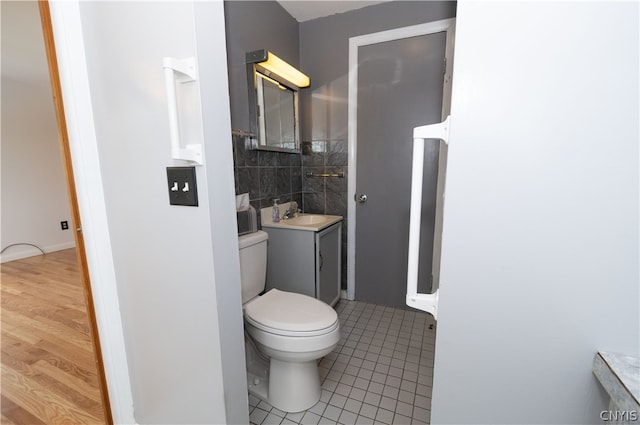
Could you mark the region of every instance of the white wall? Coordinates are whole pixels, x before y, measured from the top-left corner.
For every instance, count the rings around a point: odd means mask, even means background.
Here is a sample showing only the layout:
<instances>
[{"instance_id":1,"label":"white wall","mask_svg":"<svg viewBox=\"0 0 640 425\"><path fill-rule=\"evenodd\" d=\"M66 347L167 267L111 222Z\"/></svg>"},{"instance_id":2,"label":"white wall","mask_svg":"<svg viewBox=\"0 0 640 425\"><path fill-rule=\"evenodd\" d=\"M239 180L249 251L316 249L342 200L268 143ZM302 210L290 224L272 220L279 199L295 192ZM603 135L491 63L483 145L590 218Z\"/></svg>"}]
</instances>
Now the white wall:
<instances>
[{"instance_id":1,"label":"white wall","mask_svg":"<svg viewBox=\"0 0 640 425\"><path fill-rule=\"evenodd\" d=\"M143 424L182 423L247 423L248 419L235 215L228 91L226 75L223 8L221 1L198 4L191 2L80 2L80 11L99 161L108 226L115 281L105 272L101 283L117 287L136 422ZM195 101L202 101L204 142L206 165L197 169L199 208L169 206L165 166L185 165L171 159L162 63L162 56L184 57L198 56L199 72ZM91 148L89 139L72 142L80 153ZM108 351L110 341L103 341L103 349ZM96 254L96 247L89 244L87 249ZM57 23L64 28L65 23L62 17Z\"/></svg>"},{"instance_id":2,"label":"white wall","mask_svg":"<svg viewBox=\"0 0 640 425\"><path fill-rule=\"evenodd\" d=\"M225 26L222 2L195 2L194 7L198 62L202 97L201 104L202 109L208 197L210 201L209 217L213 254L216 296L218 301L215 309L219 323L222 376L227 424L248 424L248 391L246 381L246 364L244 354L243 320L235 202L235 196L228 75L227 71Z\"/></svg>"},{"instance_id":3,"label":"white wall","mask_svg":"<svg viewBox=\"0 0 640 425\"><path fill-rule=\"evenodd\" d=\"M638 173L639 109L639 45L638 2L459 2L453 82L452 119L445 204L440 307L436 347L432 423L522 423L555 424L600 423L599 412L607 407L607 397L591 371L593 356L599 349L639 356L639 177Z\"/></svg>"},{"instance_id":4,"label":"white wall","mask_svg":"<svg viewBox=\"0 0 640 425\"><path fill-rule=\"evenodd\" d=\"M55 114L37 2L1 2L2 69L1 94L2 125L1 130L1 249L13 244L24 242L37 245L47 252L75 246L73 228L59 144ZM3 262L40 254L39 250L31 246L19 245L8 249L0 257ZM60 221L68 221L70 230L61 230Z\"/></svg>"}]
</instances>

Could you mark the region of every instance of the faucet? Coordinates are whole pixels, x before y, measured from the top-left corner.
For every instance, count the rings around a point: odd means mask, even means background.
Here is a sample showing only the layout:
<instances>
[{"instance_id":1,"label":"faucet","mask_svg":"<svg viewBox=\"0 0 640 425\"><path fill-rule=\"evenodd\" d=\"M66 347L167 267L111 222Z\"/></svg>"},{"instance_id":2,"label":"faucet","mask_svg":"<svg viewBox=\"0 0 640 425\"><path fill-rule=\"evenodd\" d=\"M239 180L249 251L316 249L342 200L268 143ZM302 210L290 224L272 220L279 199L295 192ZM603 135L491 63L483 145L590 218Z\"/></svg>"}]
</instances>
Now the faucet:
<instances>
[{"instance_id":1,"label":"faucet","mask_svg":"<svg viewBox=\"0 0 640 425\"><path fill-rule=\"evenodd\" d=\"M283 216L283 219L286 220L296 216L299 211L298 207L297 202L293 201L290 204L290 208L286 210Z\"/></svg>"},{"instance_id":2,"label":"faucet","mask_svg":"<svg viewBox=\"0 0 640 425\"><path fill-rule=\"evenodd\" d=\"M296 216L296 214L300 211L296 208L288 208L290 209L286 210L283 216L283 219L286 220Z\"/></svg>"}]
</instances>

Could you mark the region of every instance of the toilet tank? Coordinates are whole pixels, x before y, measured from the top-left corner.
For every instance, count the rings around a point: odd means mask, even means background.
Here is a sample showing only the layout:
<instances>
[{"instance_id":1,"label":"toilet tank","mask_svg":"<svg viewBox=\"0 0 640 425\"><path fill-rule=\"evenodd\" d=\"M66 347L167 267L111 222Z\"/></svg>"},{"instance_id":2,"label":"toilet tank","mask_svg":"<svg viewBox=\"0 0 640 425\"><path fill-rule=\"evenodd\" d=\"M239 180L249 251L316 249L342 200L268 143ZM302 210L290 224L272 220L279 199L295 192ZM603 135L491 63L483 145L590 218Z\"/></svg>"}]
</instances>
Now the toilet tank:
<instances>
[{"instance_id":1,"label":"toilet tank","mask_svg":"<svg viewBox=\"0 0 640 425\"><path fill-rule=\"evenodd\" d=\"M242 302L244 304L253 298L257 296L264 290L266 281L267 253L267 244L268 234L262 230L238 237L239 243L239 252L241 276Z\"/></svg>"}]
</instances>

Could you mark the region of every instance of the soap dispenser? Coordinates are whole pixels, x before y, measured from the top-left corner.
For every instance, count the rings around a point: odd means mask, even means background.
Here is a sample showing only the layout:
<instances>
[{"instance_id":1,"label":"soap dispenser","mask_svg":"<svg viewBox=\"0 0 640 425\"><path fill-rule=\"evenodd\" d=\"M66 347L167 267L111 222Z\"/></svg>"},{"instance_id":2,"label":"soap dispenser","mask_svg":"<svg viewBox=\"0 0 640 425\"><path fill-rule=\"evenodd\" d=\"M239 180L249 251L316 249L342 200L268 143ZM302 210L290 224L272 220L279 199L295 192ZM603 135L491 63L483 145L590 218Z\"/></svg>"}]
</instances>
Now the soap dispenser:
<instances>
[{"instance_id":1,"label":"soap dispenser","mask_svg":"<svg viewBox=\"0 0 640 425\"><path fill-rule=\"evenodd\" d=\"M272 215L272 220L275 224L276 223L280 221L280 211L277 202L280 199L275 199L273 200Z\"/></svg>"}]
</instances>

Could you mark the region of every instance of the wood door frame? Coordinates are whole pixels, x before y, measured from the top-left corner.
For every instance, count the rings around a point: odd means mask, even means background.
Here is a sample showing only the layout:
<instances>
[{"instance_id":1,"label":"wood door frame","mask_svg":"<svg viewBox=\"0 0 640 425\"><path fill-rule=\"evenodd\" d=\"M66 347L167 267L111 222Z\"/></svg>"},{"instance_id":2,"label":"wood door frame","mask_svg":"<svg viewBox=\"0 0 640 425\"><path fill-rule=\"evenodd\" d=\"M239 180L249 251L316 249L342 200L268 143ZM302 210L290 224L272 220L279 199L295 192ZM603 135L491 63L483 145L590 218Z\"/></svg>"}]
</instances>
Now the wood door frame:
<instances>
[{"instance_id":1,"label":"wood door frame","mask_svg":"<svg viewBox=\"0 0 640 425\"><path fill-rule=\"evenodd\" d=\"M48 3L48 0L38 0L58 130L58 136L63 159L68 193L75 230L76 247L99 378L100 390L106 423L135 423L132 394L127 362L107 220L100 172L84 48L78 1Z\"/></svg>"},{"instance_id":2,"label":"wood door frame","mask_svg":"<svg viewBox=\"0 0 640 425\"><path fill-rule=\"evenodd\" d=\"M355 287L356 225L356 206L357 140L357 105L358 83L358 58L359 48L364 46L417 36L427 35L440 32L446 32L445 69L444 85L442 105L442 119L446 118L450 109L452 76L455 17L442 20L353 37L349 39L348 109L348 207L347 216L348 220L347 251L347 299L355 300ZM439 159L438 186L436 196L436 220L434 232L434 266L432 272L434 276L434 286L437 286L436 272L439 280L439 270L444 188L444 175L446 167L446 145L441 144Z\"/></svg>"}]
</instances>

